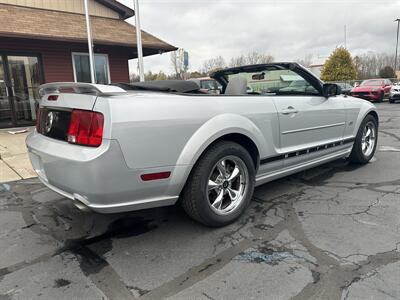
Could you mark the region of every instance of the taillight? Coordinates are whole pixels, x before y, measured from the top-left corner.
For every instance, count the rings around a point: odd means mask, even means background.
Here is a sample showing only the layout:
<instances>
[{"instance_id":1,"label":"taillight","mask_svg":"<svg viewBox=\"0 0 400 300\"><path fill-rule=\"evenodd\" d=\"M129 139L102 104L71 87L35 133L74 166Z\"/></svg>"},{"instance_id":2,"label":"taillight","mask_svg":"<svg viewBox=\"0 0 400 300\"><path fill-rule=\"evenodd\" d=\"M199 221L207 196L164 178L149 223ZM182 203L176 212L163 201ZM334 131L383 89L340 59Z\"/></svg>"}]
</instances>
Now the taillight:
<instances>
[{"instance_id":1,"label":"taillight","mask_svg":"<svg viewBox=\"0 0 400 300\"><path fill-rule=\"evenodd\" d=\"M104 116L100 113L91 111L81 110L72 110L71 117L67 135L67 139L69 143L81 145L97 147L101 145L103 136Z\"/></svg>"},{"instance_id":2,"label":"taillight","mask_svg":"<svg viewBox=\"0 0 400 300\"><path fill-rule=\"evenodd\" d=\"M47 100L50 101L57 101L58 97L58 95L49 95Z\"/></svg>"}]
</instances>

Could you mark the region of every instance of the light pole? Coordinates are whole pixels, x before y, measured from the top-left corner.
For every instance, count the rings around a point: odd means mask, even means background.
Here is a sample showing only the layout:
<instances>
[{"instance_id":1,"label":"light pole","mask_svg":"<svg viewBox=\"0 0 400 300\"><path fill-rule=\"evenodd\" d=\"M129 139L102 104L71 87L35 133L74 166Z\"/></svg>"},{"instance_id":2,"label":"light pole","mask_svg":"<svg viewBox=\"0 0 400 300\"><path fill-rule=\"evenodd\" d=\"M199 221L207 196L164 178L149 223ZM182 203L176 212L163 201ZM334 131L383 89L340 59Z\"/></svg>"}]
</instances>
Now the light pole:
<instances>
[{"instance_id":1,"label":"light pole","mask_svg":"<svg viewBox=\"0 0 400 300\"><path fill-rule=\"evenodd\" d=\"M397 79L397 72L396 74L397 66L398 49L399 37L400 21L400 19L399 18L394 21L395 22L399 23L397 25L397 39L396 43L395 60L395 64L394 69L396 77Z\"/></svg>"},{"instance_id":2,"label":"light pole","mask_svg":"<svg viewBox=\"0 0 400 300\"><path fill-rule=\"evenodd\" d=\"M90 23L89 8L88 0L84 0L85 13L86 21L87 37L88 41L89 59L90 65L90 69L91 83L94 84L96 83L95 72L94 60L93 47L93 43L91 29Z\"/></svg>"},{"instance_id":3,"label":"light pole","mask_svg":"<svg viewBox=\"0 0 400 300\"><path fill-rule=\"evenodd\" d=\"M143 82L144 80L144 74L143 55L142 44L141 31L140 20L139 9L139 5L138 0L134 0L135 19L136 33L137 47L138 59L139 73L140 81Z\"/></svg>"}]
</instances>

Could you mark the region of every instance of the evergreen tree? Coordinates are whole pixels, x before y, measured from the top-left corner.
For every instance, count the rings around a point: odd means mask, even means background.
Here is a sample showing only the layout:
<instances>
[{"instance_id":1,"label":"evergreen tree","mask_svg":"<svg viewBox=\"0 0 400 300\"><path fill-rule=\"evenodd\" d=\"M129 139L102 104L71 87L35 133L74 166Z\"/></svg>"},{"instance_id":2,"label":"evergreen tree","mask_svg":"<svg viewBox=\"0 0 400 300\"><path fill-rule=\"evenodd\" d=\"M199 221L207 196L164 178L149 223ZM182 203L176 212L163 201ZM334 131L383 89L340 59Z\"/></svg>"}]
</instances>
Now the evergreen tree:
<instances>
[{"instance_id":1,"label":"evergreen tree","mask_svg":"<svg viewBox=\"0 0 400 300\"><path fill-rule=\"evenodd\" d=\"M325 63L321 71L321 79L325 81L338 81L355 80L357 77L357 70L350 53L345 47L340 47L335 49Z\"/></svg>"}]
</instances>

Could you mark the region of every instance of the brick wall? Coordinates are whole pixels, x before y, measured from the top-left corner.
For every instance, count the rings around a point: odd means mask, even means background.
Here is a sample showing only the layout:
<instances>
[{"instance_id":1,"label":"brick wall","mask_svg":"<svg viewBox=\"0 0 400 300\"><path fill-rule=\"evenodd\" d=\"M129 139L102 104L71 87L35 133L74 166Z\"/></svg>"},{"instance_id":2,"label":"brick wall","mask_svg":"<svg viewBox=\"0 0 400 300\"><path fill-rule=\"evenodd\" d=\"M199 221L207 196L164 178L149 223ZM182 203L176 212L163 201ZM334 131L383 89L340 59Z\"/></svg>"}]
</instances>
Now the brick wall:
<instances>
[{"instance_id":1,"label":"brick wall","mask_svg":"<svg viewBox=\"0 0 400 300\"><path fill-rule=\"evenodd\" d=\"M36 40L12 38L0 38L0 54L20 54L27 55L31 54L36 55L40 55L43 65L45 83L60 81L74 81L72 61L72 52L88 52L86 44L73 43L67 42L58 42L46 40ZM109 58L110 74L112 82L129 82L129 72L128 67L129 49L124 47L117 46L95 45L95 53L108 54Z\"/></svg>"}]
</instances>

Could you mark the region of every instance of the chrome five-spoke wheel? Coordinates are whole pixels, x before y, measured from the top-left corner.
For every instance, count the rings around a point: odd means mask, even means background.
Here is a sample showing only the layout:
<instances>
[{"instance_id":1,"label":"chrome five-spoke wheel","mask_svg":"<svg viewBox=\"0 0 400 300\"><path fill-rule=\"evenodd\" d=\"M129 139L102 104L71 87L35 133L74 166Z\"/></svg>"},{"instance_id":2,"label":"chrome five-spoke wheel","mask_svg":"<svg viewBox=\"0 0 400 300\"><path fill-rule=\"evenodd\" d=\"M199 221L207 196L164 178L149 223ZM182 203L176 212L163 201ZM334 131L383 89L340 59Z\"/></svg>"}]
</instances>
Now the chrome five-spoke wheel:
<instances>
[{"instance_id":1,"label":"chrome five-spoke wheel","mask_svg":"<svg viewBox=\"0 0 400 300\"><path fill-rule=\"evenodd\" d=\"M242 202L246 195L249 177L246 165L239 157L232 156L228 156L219 160L214 166L209 175L207 189L208 202L215 213L220 214L225 214L230 213L236 209Z\"/></svg>"},{"instance_id":2,"label":"chrome five-spoke wheel","mask_svg":"<svg viewBox=\"0 0 400 300\"><path fill-rule=\"evenodd\" d=\"M378 122L377 118L370 114L365 117L358 130L357 135L354 142L353 148L349 157L350 161L354 163L361 164L365 164L369 162L372 158L374 156L377 145L378 139Z\"/></svg>"},{"instance_id":3,"label":"chrome five-spoke wheel","mask_svg":"<svg viewBox=\"0 0 400 300\"><path fill-rule=\"evenodd\" d=\"M184 209L191 217L207 226L218 227L230 224L241 216L250 202L254 191L256 170L253 158L243 146L231 141L226 141L222 140L210 146L204 154L199 159L193 169L189 179L182 192L180 201Z\"/></svg>"},{"instance_id":4,"label":"chrome five-spoke wheel","mask_svg":"<svg viewBox=\"0 0 400 300\"><path fill-rule=\"evenodd\" d=\"M371 155L375 148L376 138L376 126L374 122L370 121L365 125L362 135L361 142L361 147L363 154L367 157Z\"/></svg>"}]
</instances>

